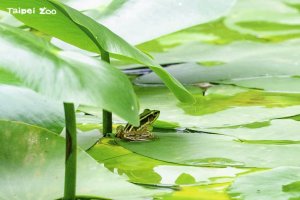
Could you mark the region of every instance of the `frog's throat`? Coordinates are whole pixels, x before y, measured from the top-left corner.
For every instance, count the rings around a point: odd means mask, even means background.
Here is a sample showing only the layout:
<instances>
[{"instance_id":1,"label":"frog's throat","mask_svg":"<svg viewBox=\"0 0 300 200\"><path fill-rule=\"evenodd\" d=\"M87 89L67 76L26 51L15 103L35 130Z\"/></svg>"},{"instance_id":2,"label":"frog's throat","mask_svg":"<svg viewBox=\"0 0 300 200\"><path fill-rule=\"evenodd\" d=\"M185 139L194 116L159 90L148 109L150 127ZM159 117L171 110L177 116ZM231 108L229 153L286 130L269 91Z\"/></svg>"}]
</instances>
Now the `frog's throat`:
<instances>
[{"instance_id":1,"label":"frog's throat","mask_svg":"<svg viewBox=\"0 0 300 200\"><path fill-rule=\"evenodd\" d=\"M120 125L116 128L116 132L119 133L123 131L124 131L124 126Z\"/></svg>"}]
</instances>

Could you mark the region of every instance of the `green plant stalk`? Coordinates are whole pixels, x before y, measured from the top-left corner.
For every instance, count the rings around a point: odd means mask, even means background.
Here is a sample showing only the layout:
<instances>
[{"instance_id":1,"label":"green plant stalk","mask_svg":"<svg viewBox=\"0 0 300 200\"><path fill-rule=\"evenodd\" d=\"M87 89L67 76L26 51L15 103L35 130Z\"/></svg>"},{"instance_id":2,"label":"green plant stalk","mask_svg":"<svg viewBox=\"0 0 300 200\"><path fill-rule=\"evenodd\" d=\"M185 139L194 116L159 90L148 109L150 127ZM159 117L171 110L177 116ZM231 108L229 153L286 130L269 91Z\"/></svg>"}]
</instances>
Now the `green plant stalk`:
<instances>
[{"instance_id":1,"label":"green plant stalk","mask_svg":"<svg viewBox=\"0 0 300 200\"><path fill-rule=\"evenodd\" d=\"M107 134L112 132L112 113L108 111L104 110L102 111L103 115L103 133L105 137ZM106 62L109 63L110 63L110 57L108 52L102 49L100 49L101 51L101 59Z\"/></svg>"},{"instance_id":2,"label":"green plant stalk","mask_svg":"<svg viewBox=\"0 0 300 200\"><path fill-rule=\"evenodd\" d=\"M65 120L66 130L66 148L65 169L64 197L63 200L75 200L76 192L76 179L77 157L77 140L76 125L76 121L74 104L72 103L64 103Z\"/></svg>"}]
</instances>

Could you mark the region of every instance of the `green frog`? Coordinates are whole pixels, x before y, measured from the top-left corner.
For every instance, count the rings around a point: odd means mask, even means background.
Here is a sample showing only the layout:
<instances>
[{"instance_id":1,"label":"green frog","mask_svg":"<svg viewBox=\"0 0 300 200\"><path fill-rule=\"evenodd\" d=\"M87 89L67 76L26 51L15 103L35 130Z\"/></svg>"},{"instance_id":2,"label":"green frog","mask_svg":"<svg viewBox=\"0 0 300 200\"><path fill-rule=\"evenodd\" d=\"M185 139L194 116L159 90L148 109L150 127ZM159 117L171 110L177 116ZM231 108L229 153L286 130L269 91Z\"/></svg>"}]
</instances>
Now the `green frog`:
<instances>
[{"instance_id":1,"label":"green frog","mask_svg":"<svg viewBox=\"0 0 300 200\"><path fill-rule=\"evenodd\" d=\"M149 128L156 120L159 117L160 111L156 110L145 109L139 116L140 118L140 126L136 127L130 124L126 124L126 126L118 126L117 129L116 137L119 138L126 140L133 141L147 141L153 139L154 137Z\"/></svg>"}]
</instances>

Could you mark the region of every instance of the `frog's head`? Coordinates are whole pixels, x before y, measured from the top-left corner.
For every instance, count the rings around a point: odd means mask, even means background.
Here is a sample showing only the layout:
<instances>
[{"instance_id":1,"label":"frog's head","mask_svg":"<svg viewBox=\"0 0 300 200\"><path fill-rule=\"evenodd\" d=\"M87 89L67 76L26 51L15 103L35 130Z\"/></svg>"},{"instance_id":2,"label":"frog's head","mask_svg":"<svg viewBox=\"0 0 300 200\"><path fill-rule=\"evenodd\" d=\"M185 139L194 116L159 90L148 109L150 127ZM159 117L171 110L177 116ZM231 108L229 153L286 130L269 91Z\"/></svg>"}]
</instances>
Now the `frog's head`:
<instances>
[{"instance_id":1,"label":"frog's head","mask_svg":"<svg viewBox=\"0 0 300 200\"><path fill-rule=\"evenodd\" d=\"M145 109L140 115L140 126L149 125L155 122L159 116L160 112L159 110L155 110Z\"/></svg>"},{"instance_id":2,"label":"frog's head","mask_svg":"<svg viewBox=\"0 0 300 200\"><path fill-rule=\"evenodd\" d=\"M160 111L158 110L152 110L151 113L153 123L155 121L156 121L160 114Z\"/></svg>"}]
</instances>

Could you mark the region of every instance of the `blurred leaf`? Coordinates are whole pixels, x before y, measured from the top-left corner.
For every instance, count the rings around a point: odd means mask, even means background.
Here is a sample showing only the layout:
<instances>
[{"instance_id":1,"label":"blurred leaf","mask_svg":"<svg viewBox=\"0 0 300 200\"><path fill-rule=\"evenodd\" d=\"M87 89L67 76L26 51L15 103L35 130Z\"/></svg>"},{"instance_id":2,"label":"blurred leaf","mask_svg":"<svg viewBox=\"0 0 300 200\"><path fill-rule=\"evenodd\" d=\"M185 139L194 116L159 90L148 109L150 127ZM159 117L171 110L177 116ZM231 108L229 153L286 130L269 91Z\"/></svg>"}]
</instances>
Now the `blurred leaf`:
<instances>
[{"instance_id":1,"label":"blurred leaf","mask_svg":"<svg viewBox=\"0 0 300 200\"><path fill-rule=\"evenodd\" d=\"M0 11L0 23L2 23L13 26L17 27L23 25L23 23L22 23L13 16L8 13L4 11Z\"/></svg>"},{"instance_id":2,"label":"blurred leaf","mask_svg":"<svg viewBox=\"0 0 300 200\"><path fill-rule=\"evenodd\" d=\"M252 0L241 0L236 4L229 15L225 18L225 23L229 28L237 31L243 33L254 35L261 38L271 38L275 36L282 35L287 35L298 34L300 33L299 29L300 25L299 21L300 19L299 10L292 5L299 5L299 1L287 0L268 1Z\"/></svg>"},{"instance_id":3,"label":"blurred leaf","mask_svg":"<svg viewBox=\"0 0 300 200\"><path fill-rule=\"evenodd\" d=\"M138 109L137 100L131 84L127 77L121 72L108 64L86 56L73 52L59 51L45 41L29 33L4 25L0 25L0 44L0 68L7 74L4 76L0 76L0 78L4 77L6 79L0 79L1 83L15 84L19 85L21 84L47 96L62 101L80 103L97 106L111 111L133 124L138 124Z\"/></svg>"},{"instance_id":4,"label":"blurred leaf","mask_svg":"<svg viewBox=\"0 0 300 200\"><path fill-rule=\"evenodd\" d=\"M24 88L12 86L4 85L0 85L0 118L2 119L14 121L19 121L46 128L56 133L60 133L64 126L64 119L62 103L50 100L38 94L31 90Z\"/></svg>"},{"instance_id":5,"label":"blurred leaf","mask_svg":"<svg viewBox=\"0 0 300 200\"><path fill-rule=\"evenodd\" d=\"M84 11L97 8L102 9L104 9L104 7L109 5L112 0L87 0L83 1L79 0L60 0L58 1L64 3L73 8L82 11ZM124 0L120 0L122 1Z\"/></svg>"},{"instance_id":6,"label":"blurred leaf","mask_svg":"<svg viewBox=\"0 0 300 200\"><path fill-rule=\"evenodd\" d=\"M94 9L85 11L84 13L90 16L116 33L131 43L136 44L142 43L179 30L214 20L226 14L234 4L236 0L192 0L188 1L172 0L166 0L162 1L158 0L151 0L146 4L140 0L130 0L126 1L122 0L114 0L107 6L98 10Z\"/></svg>"},{"instance_id":7,"label":"blurred leaf","mask_svg":"<svg viewBox=\"0 0 300 200\"><path fill-rule=\"evenodd\" d=\"M201 43L217 44L219 45L223 44L228 44L232 42L243 41L247 40L255 42L266 42L265 39L246 34L243 34L228 28L224 23L225 17L218 20L195 26L173 33L166 35L161 37L139 45L137 47L144 51L156 53L154 52L165 52L173 48L187 44L192 43L196 44Z\"/></svg>"},{"instance_id":8,"label":"blurred leaf","mask_svg":"<svg viewBox=\"0 0 300 200\"><path fill-rule=\"evenodd\" d=\"M21 199L19 200L34 199L53 200L63 196L64 172L64 162L65 140L61 137L43 129L21 123L2 121L0 123L1 128L0 141L0 162L2 163L0 167L0 182L1 186L0 191L2 199ZM158 192L149 190L130 184L124 179L113 174L90 158L84 151L78 148L77 189L77 195L83 196L90 195L95 197L99 197L113 199L118 199L123 198L130 199L148 197Z\"/></svg>"},{"instance_id":9,"label":"blurred leaf","mask_svg":"<svg viewBox=\"0 0 300 200\"><path fill-rule=\"evenodd\" d=\"M298 15L300 4L298 0L289 0L267 1L262 2L258 0L238 0L229 13L219 20L195 26L173 33L139 45L139 48L145 51L152 52L159 52L166 51L172 48L189 43L203 42L213 44L227 44L233 42L249 40L252 41L265 43L285 41L286 40L295 38L299 38L300 34L299 27L299 17Z\"/></svg>"},{"instance_id":10,"label":"blurred leaf","mask_svg":"<svg viewBox=\"0 0 300 200\"><path fill-rule=\"evenodd\" d=\"M166 72L161 66L157 64L149 57L129 44L121 38L102 25L90 18L84 15L78 11L56 1L48 0L44 1L29 0L22 2L22 8L34 8L38 11L41 6L51 10L56 10L56 15L42 15L37 13L29 15L20 15L16 14L15 17L23 22L27 25L37 29L38 30L58 38L66 42L86 50L100 53L100 48L110 53L112 57L120 59L130 60L150 67L164 82L179 100L185 102L192 102L194 100L190 93L175 79ZM1 0L0 9L7 11L7 8L17 7L20 6L20 2L16 0L7 1Z\"/></svg>"}]
</instances>

